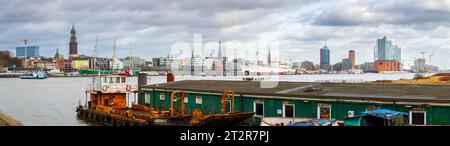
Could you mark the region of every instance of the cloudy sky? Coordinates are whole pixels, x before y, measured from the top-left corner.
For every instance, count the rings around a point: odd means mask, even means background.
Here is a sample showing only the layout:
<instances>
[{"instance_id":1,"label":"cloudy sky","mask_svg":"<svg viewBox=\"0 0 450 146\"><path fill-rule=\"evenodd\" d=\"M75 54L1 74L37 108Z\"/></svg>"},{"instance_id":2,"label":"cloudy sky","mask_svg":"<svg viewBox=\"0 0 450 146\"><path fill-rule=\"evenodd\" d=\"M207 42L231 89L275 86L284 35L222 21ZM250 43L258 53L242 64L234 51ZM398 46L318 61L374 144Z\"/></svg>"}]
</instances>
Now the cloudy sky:
<instances>
[{"instance_id":1,"label":"cloudy sky","mask_svg":"<svg viewBox=\"0 0 450 146\"><path fill-rule=\"evenodd\" d=\"M373 49L376 39L386 36L402 48L402 60L405 65L411 65L414 58L421 57L420 51L432 55L432 63L442 68L449 68L450 42L450 0L309 0L259 0L213 1L209 0L193 1L140 0L11 0L0 0L0 49L14 48L20 44L19 40L25 38L31 40L31 44L40 46L42 55L49 56L54 54L57 47L67 57L70 29L73 23L77 31L79 54L92 55L96 34L98 38L98 55L104 57L111 57L114 36L118 39L118 56L122 57L130 54L130 47L133 47L133 54L148 59L159 56L166 56L175 42L179 41L192 42L195 33L203 35L203 42L216 42L221 39L225 45L235 41L246 42L262 40L280 42L280 55L284 59L291 58L295 61L309 60L319 64L319 49L326 44L331 48L331 63L335 63L346 57L349 49L356 50L357 64L373 60Z\"/></svg>"}]
</instances>

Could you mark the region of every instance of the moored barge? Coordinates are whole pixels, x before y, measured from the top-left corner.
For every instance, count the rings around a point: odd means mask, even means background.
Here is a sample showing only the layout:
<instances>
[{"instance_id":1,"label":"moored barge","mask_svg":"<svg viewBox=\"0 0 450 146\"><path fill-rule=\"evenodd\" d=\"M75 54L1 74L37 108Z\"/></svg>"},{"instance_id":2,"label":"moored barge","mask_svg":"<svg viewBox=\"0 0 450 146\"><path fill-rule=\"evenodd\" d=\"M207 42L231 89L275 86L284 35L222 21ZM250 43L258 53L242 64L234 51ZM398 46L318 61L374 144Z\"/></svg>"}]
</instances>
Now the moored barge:
<instances>
[{"instance_id":1,"label":"moored barge","mask_svg":"<svg viewBox=\"0 0 450 146\"><path fill-rule=\"evenodd\" d=\"M172 91L170 101L170 108L168 111L164 110L160 110L135 103L128 104L130 96L126 96L132 94L136 95L137 91L136 87L126 82L128 76L122 75L98 75L93 77L92 83L86 91L86 100L85 105L79 105L76 110L78 118L91 120L103 125L120 126L229 126L236 125L253 116L255 112L234 112L234 92L225 90L217 106L215 113L203 114L200 109L194 109L189 113L185 112L184 102L176 102L179 101L184 101L187 94L190 94L185 91ZM227 112L226 106L229 99L231 99L231 111Z\"/></svg>"}]
</instances>

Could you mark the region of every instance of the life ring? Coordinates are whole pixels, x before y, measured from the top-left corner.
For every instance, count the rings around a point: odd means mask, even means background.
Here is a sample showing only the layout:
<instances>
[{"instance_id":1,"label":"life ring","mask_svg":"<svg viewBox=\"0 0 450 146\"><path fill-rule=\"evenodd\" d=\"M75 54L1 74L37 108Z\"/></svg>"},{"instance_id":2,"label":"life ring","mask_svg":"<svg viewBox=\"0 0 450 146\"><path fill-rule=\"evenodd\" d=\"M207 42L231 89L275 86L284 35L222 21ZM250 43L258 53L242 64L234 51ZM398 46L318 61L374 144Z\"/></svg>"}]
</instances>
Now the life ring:
<instances>
[{"instance_id":1,"label":"life ring","mask_svg":"<svg viewBox=\"0 0 450 146\"><path fill-rule=\"evenodd\" d=\"M102 88L103 91L107 91L109 87L108 85L104 85Z\"/></svg>"},{"instance_id":2,"label":"life ring","mask_svg":"<svg viewBox=\"0 0 450 146\"><path fill-rule=\"evenodd\" d=\"M131 91L132 87L131 89L131 85L126 85L126 89L127 91Z\"/></svg>"}]
</instances>

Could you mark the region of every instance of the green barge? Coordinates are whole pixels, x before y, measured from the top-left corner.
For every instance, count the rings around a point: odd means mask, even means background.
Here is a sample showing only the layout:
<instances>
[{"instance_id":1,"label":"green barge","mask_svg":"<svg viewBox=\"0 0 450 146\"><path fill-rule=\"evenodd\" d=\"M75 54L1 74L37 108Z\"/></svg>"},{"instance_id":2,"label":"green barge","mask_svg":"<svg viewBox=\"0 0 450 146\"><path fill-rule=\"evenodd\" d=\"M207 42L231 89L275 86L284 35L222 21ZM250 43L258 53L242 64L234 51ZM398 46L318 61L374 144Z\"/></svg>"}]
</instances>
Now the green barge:
<instances>
[{"instance_id":1,"label":"green barge","mask_svg":"<svg viewBox=\"0 0 450 146\"><path fill-rule=\"evenodd\" d=\"M379 109L387 109L401 112L408 113L408 120L410 125L450 125L450 86L442 85L415 85L393 84L361 83L313 83L291 82L278 82L276 87L272 88L261 88L261 82L251 81L234 81L186 80L161 84L149 85L142 85L138 101L141 104L161 110L169 110L170 95L172 91L184 91L188 92L184 101L187 111L191 111L194 109L199 109L204 113L214 113L216 103L220 102L221 91L226 90L234 91L235 95L235 101L234 110L238 112L255 112L255 116L251 119L246 121L246 124L253 125L260 125L261 119L265 117L282 117L323 119L334 118L338 120L343 120L350 117L356 117L360 113L368 110Z\"/></svg>"},{"instance_id":2,"label":"green barge","mask_svg":"<svg viewBox=\"0 0 450 146\"><path fill-rule=\"evenodd\" d=\"M126 72L124 71L119 71L115 70L117 71L109 70L79 70L80 75L83 76L100 75L110 75L119 74L123 74ZM131 71L133 72L129 75L132 76L137 76L139 73L139 71Z\"/></svg>"}]
</instances>

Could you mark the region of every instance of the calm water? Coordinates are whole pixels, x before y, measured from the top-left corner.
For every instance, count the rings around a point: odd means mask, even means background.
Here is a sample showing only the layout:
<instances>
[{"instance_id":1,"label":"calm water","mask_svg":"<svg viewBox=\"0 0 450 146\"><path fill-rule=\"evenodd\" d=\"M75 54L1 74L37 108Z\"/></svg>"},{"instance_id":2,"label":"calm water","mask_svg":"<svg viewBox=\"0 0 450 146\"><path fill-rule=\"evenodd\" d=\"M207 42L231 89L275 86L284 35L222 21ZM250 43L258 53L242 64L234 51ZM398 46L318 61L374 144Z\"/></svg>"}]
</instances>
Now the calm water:
<instances>
[{"instance_id":1,"label":"calm water","mask_svg":"<svg viewBox=\"0 0 450 146\"><path fill-rule=\"evenodd\" d=\"M92 125L76 118L75 108L79 103L84 103L85 95L84 91L87 86L91 82L91 78L50 78L43 80L24 80L16 78L0 78L0 109L20 121L25 125L48 125L52 126L65 125L73 126L80 125ZM371 81L385 79L389 80L413 78L414 74L412 73L407 73L403 74L351 74L329 75L294 75L280 76L280 81L289 81L312 82L319 80L358 80ZM203 79L222 80L240 80L243 78L230 76L224 77L193 77L185 76L183 77L177 76L175 80L199 80ZM165 76L153 76L149 78L151 84L160 83L165 83ZM130 83L137 83L137 78L130 78Z\"/></svg>"}]
</instances>

